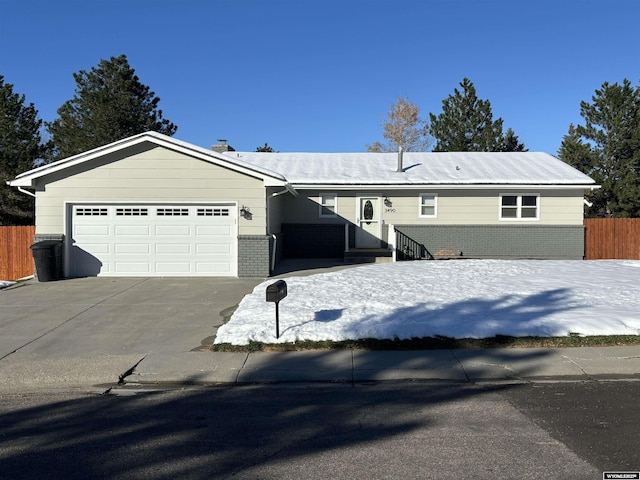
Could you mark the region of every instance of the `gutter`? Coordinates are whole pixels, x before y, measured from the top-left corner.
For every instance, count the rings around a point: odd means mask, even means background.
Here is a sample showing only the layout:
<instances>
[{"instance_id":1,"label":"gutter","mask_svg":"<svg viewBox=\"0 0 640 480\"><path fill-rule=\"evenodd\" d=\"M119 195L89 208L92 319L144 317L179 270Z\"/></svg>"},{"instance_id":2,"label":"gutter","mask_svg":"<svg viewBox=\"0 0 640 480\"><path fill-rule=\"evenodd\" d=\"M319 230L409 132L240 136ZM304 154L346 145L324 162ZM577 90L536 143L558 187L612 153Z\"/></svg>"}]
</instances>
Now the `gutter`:
<instances>
[{"instance_id":1,"label":"gutter","mask_svg":"<svg viewBox=\"0 0 640 480\"><path fill-rule=\"evenodd\" d=\"M321 184L303 183L305 184L296 184L296 188L300 190L306 190L313 189L343 191L347 190L370 191L378 191L382 189L405 190L414 190L428 188L435 190L496 190L500 189L519 190L571 190L575 189L584 190L593 190L601 188L601 185L587 184L509 184L505 183L497 184L480 184L464 183L452 184L422 183L400 184L370 183L336 184L325 183Z\"/></svg>"}]
</instances>

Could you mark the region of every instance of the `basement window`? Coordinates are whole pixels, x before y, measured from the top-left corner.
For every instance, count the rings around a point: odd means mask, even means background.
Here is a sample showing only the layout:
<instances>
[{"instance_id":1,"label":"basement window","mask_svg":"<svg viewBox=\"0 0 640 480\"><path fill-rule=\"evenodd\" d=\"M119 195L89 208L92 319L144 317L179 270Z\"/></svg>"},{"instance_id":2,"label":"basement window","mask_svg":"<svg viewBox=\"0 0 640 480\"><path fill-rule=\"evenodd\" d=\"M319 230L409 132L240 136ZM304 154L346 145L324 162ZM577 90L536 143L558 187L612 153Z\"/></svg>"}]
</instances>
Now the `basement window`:
<instances>
[{"instance_id":1,"label":"basement window","mask_svg":"<svg viewBox=\"0 0 640 480\"><path fill-rule=\"evenodd\" d=\"M500 194L500 220L507 221L535 221L539 220L539 194Z\"/></svg>"}]
</instances>

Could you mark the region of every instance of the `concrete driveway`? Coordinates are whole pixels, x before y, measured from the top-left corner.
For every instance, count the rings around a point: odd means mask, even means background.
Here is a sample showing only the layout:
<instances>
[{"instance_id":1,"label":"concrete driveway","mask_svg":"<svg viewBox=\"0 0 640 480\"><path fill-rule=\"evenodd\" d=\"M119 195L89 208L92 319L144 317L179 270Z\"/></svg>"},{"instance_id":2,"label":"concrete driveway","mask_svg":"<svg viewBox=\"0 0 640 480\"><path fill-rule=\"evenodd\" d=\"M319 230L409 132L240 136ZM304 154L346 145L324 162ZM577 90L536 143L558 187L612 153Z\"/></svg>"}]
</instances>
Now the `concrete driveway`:
<instances>
[{"instance_id":1,"label":"concrete driveway","mask_svg":"<svg viewBox=\"0 0 640 480\"><path fill-rule=\"evenodd\" d=\"M206 349L213 341L217 328L223 323L223 319L263 278L98 278L94 277L42 283L32 280L0 291L0 386L10 387L13 382L55 383L60 384L60 374L69 378L62 383L110 383L132 368L147 355L154 353L180 353Z\"/></svg>"}]
</instances>

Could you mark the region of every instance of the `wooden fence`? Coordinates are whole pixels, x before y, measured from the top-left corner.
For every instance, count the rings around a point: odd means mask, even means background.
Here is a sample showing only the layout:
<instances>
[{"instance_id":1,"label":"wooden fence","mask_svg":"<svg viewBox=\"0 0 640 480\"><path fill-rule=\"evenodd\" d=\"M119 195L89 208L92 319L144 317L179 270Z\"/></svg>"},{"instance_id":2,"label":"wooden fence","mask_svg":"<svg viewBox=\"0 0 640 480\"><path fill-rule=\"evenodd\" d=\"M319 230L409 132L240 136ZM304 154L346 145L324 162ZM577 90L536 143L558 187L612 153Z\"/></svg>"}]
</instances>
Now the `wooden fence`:
<instances>
[{"instance_id":1,"label":"wooden fence","mask_svg":"<svg viewBox=\"0 0 640 480\"><path fill-rule=\"evenodd\" d=\"M589 260L604 259L629 259L640 260L640 218L604 218L600 219L584 219L585 233L585 259Z\"/></svg>"},{"instance_id":2,"label":"wooden fence","mask_svg":"<svg viewBox=\"0 0 640 480\"><path fill-rule=\"evenodd\" d=\"M0 226L0 280L15 280L33 275L34 273L34 263L30 248L35 232L35 226Z\"/></svg>"}]
</instances>

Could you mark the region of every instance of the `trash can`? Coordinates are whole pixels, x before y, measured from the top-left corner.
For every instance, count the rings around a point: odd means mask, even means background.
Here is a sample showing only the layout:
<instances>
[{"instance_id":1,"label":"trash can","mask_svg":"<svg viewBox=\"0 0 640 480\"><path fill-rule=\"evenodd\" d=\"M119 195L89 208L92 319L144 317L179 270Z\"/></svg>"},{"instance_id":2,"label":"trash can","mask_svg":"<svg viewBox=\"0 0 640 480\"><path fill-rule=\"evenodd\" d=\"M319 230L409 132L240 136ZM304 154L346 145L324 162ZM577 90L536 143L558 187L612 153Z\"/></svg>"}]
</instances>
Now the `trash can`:
<instances>
[{"instance_id":1,"label":"trash can","mask_svg":"<svg viewBox=\"0 0 640 480\"><path fill-rule=\"evenodd\" d=\"M56 240L44 240L31 245L32 254L34 259L37 279L42 282L58 280L62 277L62 241Z\"/></svg>"}]
</instances>

